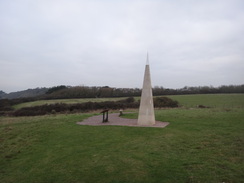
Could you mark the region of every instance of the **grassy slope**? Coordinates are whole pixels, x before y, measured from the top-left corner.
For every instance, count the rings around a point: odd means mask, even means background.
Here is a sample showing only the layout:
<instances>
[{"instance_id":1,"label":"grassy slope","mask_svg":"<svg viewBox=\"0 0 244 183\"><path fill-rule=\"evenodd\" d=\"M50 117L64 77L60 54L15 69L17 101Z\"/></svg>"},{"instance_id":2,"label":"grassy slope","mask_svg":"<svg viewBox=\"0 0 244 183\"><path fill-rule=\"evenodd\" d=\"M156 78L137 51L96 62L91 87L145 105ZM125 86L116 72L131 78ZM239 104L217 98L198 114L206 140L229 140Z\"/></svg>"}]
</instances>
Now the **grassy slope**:
<instances>
[{"instance_id":1,"label":"grassy slope","mask_svg":"<svg viewBox=\"0 0 244 183\"><path fill-rule=\"evenodd\" d=\"M94 126L79 126L74 123L93 114L77 114L49 116L12 118L5 117L0 118L0 140L1 144L0 169L0 182L67 182L243 182L243 150L244 109L232 104L230 109L219 107L207 109L189 109L185 108L160 110L156 110L156 120L169 121L170 125L163 129L155 128L118 127L108 126L102 127ZM127 114L126 117L136 118L138 114ZM198 98L198 101L203 101L206 106L210 101ZM188 106L196 105L189 100Z\"/></svg>"},{"instance_id":2,"label":"grassy slope","mask_svg":"<svg viewBox=\"0 0 244 183\"><path fill-rule=\"evenodd\" d=\"M200 94L198 95L171 95L167 97L169 97L180 102L180 104L186 107L196 107L196 105L200 105L201 104L212 107L233 107L231 106L240 107L244 108L244 94ZM66 99L46 100L42 100L30 102L22 103L14 106L15 109L19 109L25 107L30 107L34 106L47 104L64 103L71 104L87 102L91 101L92 102L113 101L121 100L127 97L123 97L121 98L92 98L72 99ZM140 97L135 97L136 101L140 99Z\"/></svg>"},{"instance_id":3,"label":"grassy slope","mask_svg":"<svg viewBox=\"0 0 244 183\"><path fill-rule=\"evenodd\" d=\"M31 107L40 105L49 104L61 103L72 104L78 103L91 102L97 102L110 101L114 101L121 100L125 98L127 97L125 97L123 98L89 98L73 99L63 99L47 100L41 100L30 102L23 103L15 105L14 108L15 109L19 109L25 107Z\"/></svg>"}]
</instances>

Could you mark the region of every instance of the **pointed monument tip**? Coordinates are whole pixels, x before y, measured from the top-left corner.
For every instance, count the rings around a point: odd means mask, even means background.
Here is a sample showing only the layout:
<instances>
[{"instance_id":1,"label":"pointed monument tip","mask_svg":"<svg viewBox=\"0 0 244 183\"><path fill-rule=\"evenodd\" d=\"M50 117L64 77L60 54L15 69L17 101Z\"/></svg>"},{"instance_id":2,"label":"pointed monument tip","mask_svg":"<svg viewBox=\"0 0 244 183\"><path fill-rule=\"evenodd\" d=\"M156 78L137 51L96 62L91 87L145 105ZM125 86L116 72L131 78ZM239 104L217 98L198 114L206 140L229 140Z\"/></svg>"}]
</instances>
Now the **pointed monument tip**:
<instances>
[{"instance_id":1,"label":"pointed monument tip","mask_svg":"<svg viewBox=\"0 0 244 183\"><path fill-rule=\"evenodd\" d=\"M149 65L149 56L147 51L147 58L146 65Z\"/></svg>"}]
</instances>

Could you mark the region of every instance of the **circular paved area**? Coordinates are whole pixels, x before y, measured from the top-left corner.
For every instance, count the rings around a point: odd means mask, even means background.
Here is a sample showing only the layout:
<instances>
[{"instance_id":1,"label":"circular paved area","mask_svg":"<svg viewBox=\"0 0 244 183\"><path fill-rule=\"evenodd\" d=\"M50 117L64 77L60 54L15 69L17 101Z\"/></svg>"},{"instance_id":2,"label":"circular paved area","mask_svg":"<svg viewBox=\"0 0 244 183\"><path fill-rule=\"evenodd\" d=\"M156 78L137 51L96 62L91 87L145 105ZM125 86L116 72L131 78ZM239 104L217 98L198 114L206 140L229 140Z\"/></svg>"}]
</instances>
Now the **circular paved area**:
<instances>
[{"instance_id":1,"label":"circular paved area","mask_svg":"<svg viewBox=\"0 0 244 183\"><path fill-rule=\"evenodd\" d=\"M93 116L84 120L81 122L77 122L77 124L82 125L102 126L110 125L123 126L143 127L156 127L163 128L169 124L168 122L164 122L156 121L155 125L146 126L144 125L137 125L137 119L131 119L123 118L119 117L119 113L110 113L108 117L108 122L103 123L102 120L102 115Z\"/></svg>"}]
</instances>

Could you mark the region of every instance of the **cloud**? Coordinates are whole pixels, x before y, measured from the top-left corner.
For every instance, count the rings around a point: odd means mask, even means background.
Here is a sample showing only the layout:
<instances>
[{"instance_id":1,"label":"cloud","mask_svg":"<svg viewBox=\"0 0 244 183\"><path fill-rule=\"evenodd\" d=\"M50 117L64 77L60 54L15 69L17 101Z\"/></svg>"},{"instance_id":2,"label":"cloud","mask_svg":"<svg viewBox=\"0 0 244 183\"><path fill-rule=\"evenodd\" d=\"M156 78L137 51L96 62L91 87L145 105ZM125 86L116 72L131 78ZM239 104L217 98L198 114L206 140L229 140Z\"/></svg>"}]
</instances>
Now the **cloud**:
<instances>
[{"instance_id":1,"label":"cloud","mask_svg":"<svg viewBox=\"0 0 244 183\"><path fill-rule=\"evenodd\" d=\"M149 53L153 83L160 86L177 88L185 86L236 84L243 84L243 75L241 70L244 66L243 55L244 40L243 36L244 28L244 3L240 0L173 1L145 0L139 1L135 0L117 1L105 0L101 1L93 0L89 1L85 0L80 1L76 0L64 1L51 0L35 1L23 0L15 1L0 1L0 90L9 91L14 91L33 87L50 86L63 84L72 85L84 84L89 86L96 85L106 85L118 87L141 87L147 50Z\"/></svg>"}]
</instances>

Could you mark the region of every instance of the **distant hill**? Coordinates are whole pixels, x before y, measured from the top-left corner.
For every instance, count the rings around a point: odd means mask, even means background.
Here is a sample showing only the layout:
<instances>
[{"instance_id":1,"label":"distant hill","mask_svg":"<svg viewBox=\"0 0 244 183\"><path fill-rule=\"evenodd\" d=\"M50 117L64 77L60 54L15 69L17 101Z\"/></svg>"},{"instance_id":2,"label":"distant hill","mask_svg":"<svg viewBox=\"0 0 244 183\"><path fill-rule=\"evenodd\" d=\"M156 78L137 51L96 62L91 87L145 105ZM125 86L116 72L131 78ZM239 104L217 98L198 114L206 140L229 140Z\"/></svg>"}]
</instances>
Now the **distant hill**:
<instances>
[{"instance_id":1,"label":"distant hill","mask_svg":"<svg viewBox=\"0 0 244 183\"><path fill-rule=\"evenodd\" d=\"M1 91L0 92L0 100L2 97L3 99L6 94L5 92Z\"/></svg>"},{"instance_id":2,"label":"distant hill","mask_svg":"<svg viewBox=\"0 0 244 183\"><path fill-rule=\"evenodd\" d=\"M2 91L0 91L0 99L8 99L21 98L36 97L42 95L44 95L48 90L48 88L37 88L33 89L29 89L21 91L16 92L12 92L8 94Z\"/></svg>"}]
</instances>

